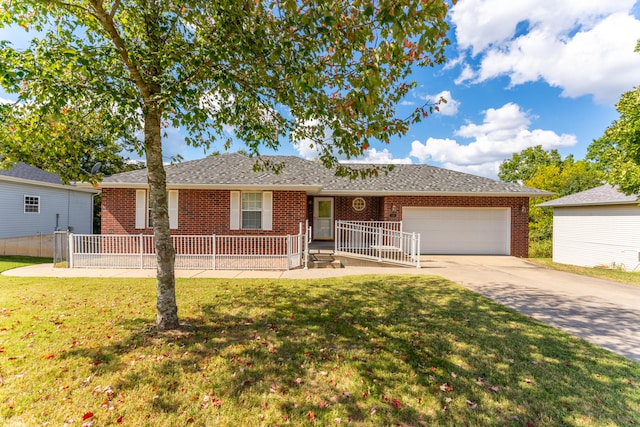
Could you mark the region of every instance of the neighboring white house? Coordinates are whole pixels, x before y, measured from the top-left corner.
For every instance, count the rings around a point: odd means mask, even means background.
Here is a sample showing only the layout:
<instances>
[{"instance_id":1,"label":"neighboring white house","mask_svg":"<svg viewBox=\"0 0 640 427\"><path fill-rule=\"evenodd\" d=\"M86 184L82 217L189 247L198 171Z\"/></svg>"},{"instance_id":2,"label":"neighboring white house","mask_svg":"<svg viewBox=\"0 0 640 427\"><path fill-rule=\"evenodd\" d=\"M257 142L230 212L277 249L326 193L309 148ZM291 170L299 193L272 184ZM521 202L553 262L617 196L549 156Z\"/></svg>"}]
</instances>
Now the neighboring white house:
<instances>
[{"instance_id":1,"label":"neighboring white house","mask_svg":"<svg viewBox=\"0 0 640 427\"><path fill-rule=\"evenodd\" d=\"M538 206L553 208L553 262L589 267L604 266L632 271L640 268L640 210L638 197L625 195L610 185L604 185L596 188L546 202Z\"/></svg>"},{"instance_id":2,"label":"neighboring white house","mask_svg":"<svg viewBox=\"0 0 640 427\"><path fill-rule=\"evenodd\" d=\"M23 163L17 163L12 169L0 169L0 253L20 255L33 254L48 256L49 246L37 252L25 253L24 246L35 245L45 236L51 236L54 231L72 229L76 233L92 233L93 223L93 196L99 192L93 189L81 188L71 185L64 185L58 176ZM37 243L28 243L30 239Z\"/></svg>"}]
</instances>

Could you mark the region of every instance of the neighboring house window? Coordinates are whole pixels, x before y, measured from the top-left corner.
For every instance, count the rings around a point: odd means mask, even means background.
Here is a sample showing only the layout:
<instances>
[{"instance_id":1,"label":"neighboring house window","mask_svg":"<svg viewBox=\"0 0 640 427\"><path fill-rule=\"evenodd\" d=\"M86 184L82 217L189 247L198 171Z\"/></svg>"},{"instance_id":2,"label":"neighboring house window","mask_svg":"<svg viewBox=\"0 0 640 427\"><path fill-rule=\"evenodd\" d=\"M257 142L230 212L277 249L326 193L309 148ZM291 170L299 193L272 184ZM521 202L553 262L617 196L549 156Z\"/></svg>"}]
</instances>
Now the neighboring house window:
<instances>
[{"instance_id":1,"label":"neighboring house window","mask_svg":"<svg viewBox=\"0 0 640 427\"><path fill-rule=\"evenodd\" d=\"M150 207L148 192L147 190L136 190L136 209L135 228L138 229L149 228L153 227L153 222ZM170 228L174 229L178 228L178 190L171 190L167 192L168 200L168 209Z\"/></svg>"},{"instance_id":2,"label":"neighboring house window","mask_svg":"<svg viewBox=\"0 0 640 427\"><path fill-rule=\"evenodd\" d=\"M40 197L38 196L33 196L25 195L24 198L24 213L40 213Z\"/></svg>"},{"instance_id":3,"label":"neighboring house window","mask_svg":"<svg viewBox=\"0 0 640 427\"><path fill-rule=\"evenodd\" d=\"M230 230L272 230L272 206L273 194L271 191L257 192L250 192L230 191Z\"/></svg>"}]
</instances>

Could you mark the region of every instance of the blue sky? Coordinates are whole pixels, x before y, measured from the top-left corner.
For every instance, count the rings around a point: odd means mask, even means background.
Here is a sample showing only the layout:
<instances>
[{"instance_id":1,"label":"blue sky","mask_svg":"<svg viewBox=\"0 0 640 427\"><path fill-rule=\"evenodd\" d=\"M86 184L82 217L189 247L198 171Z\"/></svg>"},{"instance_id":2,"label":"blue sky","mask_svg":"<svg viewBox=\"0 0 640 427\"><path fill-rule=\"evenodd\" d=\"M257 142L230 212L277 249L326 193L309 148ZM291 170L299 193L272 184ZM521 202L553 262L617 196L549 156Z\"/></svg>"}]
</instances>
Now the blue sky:
<instances>
[{"instance_id":1,"label":"blue sky","mask_svg":"<svg viewBox=\"0 0 640 427\"><path fill-rule=\"evenodd\" d=\"M618 115L614 107L621 94L640 84L640 54L633 51L640 34L640 0L542 0L459 0L450 13L452 45L448 48L447 65L432 69L417 69L413 76L419 84L398 108L399 117L404 117L423 101L444 96L448 101L441 111L413 126L405 137L393 139L389 144L372 144L362 161L382 163L395 162L424 163L495 178L500 163L526 147L540 145L547 149L557 149L564 155L572 154L578 159L583 158L591 141L598 138ZM179 154L186 160L204 157L203 149L185 146L178 129L169 129L164 145L166 158ZM285 141L278 153L314 158L315 152L303 146L295 147ZM0 38L20 43L24 35L14 29L0 31ZM0 91L0 98L13 98ZM231 150L243 148L238 143Z\"/></svg>"}]
</instances>

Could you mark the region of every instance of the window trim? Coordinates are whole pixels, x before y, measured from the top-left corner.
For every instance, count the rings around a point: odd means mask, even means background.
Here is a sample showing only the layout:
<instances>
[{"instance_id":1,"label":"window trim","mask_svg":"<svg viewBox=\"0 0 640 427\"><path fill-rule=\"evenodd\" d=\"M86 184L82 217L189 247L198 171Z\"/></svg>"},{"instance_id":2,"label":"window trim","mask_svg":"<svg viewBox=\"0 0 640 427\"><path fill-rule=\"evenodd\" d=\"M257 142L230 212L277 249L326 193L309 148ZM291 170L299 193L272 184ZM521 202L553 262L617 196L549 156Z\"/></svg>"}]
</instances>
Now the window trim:
<instances>
[{"instance_id":1,"label":"window trim","mask_svg":"<svg viewBox=\"0 0 640 427\"><path fill-rule=\"evenodd\" d=\"M361 212L365 210L367 205L366 200L362 197L357 197L352 200L352 206L353 210L357 212Z\"/></svg>"},{"instance_id":2,"label":"window trim","mask_svg":"<svg viewBox=\"0 0 640 427\"><path fill-rule=\"evenodd\" d=\"M229 198L229 230L246 231L273 231L273 210L274 196L273 191L268 190L266 191L247 191L231 190ZM257 229L253 228L243 228L242 223L242 216L243 212L242 207L242 193L257 193L261 194L261 228Z\"/></svg>"},{"instance_id":3,"label":"window trim","mask_svg":"<svg viewBox=\"0 0 640 427\"><path fill-rule=\"evenodd\" d=\"M263 213L264 209L263 196L263 192L259 191L243 191L240 195L240 228L243 230L263 230ZM259 227L245 227L245 218L244 216L245 212L253 212L251 213L259 212ZM260 205L259 209L244 209L244 196L250 194L255 195L258 200Z\"/></svg>"},{"instance_id":4,"label":"window trim","mask_svg":"<svg viewBox=\"0 0 640 427\"><path fill-rule=\"evenodd\" d=\"M23 200L23 213L26 214L40 214L40 196L30 195L24 195ZM36 207L38 211L29 211L27 210L27 206L32 207ZM27 204L27 200L28 198L33 199L31 200L38 202L34 204L33 203Z\"/></svg>"}]
</instances>

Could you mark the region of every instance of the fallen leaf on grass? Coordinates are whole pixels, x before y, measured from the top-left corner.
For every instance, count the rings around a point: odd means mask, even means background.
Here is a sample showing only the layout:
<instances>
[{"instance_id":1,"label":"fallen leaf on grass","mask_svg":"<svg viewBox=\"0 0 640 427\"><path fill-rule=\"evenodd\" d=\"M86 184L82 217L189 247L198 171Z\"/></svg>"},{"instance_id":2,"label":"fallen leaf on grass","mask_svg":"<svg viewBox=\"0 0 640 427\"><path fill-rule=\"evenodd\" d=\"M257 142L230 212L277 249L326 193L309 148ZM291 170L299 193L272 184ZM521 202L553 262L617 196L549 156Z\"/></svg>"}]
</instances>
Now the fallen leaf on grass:
<instances>
[{"instance_id":1,"label":"fallen leaf on grass","mask_svg":"<svg viewBox=\"0 0 640 427\"><path fill-rule=\"evenodd\" d=\"M471 409L473 410L477 408L477 403L473 402L469 400L466 400L467 406Z\"/></svg>"},{"instance_id":2,"label":"fallen leaf on grass","mask_svg":"<svg viewBox=\"0 0 640 427\"><path fill-rule=\"evenodd\" d=\"M398 399L394 398L392 399L392 403L395 409L400 409L402 407L401 403Z\"/></svg>"},{"instance_id":3,"label":"fallen leaf on grass","mask_svg":"<svg viewBox=\"0 0 640 427\"><path fill-rule=\"evenodd\" d=\"M499 387L497 386L493 386L489 387L489 389L490 390L497 393L499 391Z\"/></svg>"},{"instance_id":4,"label":"fallen leaf on grass","mask_svg":"<svg viewBox=\"0 0 640 427\"><path fill-rule=\"evenodd\" d=\"M309 420L309 421L313 423L315 419L315 415L313 411L309 411L307 415Z\"/></svg>"},{"instance_id":5,"label":"fallen leaf on grass","mask_svg":"<svg viewBox=\"0 0 640 427\"><path fill-rule=\"evenodd\" d=\"M93 417L94 415L94 413L90 412L88 412L83 415L82 420L84 421Z\"/></svg>"},{"instance_id":6,"label":"fallen leaf on grass","mask_svg":"<svg viewBox=\"0 0 640 427\"><path fill-rule=\"evenodd\" d=\"M452 391L453 389L453 387L448 383L444 383L439 387L441 391L445 392Z\"/></svg>"}]
</instances>

